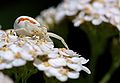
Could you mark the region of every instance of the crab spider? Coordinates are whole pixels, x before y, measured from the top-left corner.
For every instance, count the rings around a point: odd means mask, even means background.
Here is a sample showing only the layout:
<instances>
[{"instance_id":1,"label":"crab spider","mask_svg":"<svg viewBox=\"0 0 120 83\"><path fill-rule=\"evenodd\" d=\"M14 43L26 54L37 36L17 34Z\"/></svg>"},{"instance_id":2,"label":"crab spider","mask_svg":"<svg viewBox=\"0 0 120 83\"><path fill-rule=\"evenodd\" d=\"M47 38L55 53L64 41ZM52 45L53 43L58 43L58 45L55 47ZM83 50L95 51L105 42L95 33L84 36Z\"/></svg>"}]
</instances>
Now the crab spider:
<instances>
[{"instance_id":1,"label":"crab spider","mask_svg":"<svg viewBox=\"0 0 120 83\"><path fill-rule=\"evenodd\" d=\"M19 35L26 35L31 36L36 35L40 37L40 39L45 39L49 41L53 41L48 37L51 37L61 40L61 41L66 48L69 49L67 44L66 43L63 38L53 33L49 32L47 32L47 28L44 26L42 26L38 23L40 22L38 22L34 19L28 16L21 16L19 17L15 20L14 25L15 32Z\"/></svg>"}]
</instances>

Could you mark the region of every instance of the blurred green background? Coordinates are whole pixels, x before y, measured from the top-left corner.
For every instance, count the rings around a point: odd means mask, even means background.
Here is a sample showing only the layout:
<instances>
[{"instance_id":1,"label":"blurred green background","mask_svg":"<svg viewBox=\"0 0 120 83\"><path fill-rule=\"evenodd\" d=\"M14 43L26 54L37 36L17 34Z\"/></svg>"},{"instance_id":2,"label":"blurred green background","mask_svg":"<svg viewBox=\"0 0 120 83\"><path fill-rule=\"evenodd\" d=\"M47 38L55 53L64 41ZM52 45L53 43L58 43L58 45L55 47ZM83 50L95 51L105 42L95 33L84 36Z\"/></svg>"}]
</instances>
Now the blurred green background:
<instances>
[{"instance_id":1,"label":"blurred green background","mask_svg":"<svg viewBox=\"0 0 120 83\"><path fill-rule=\"evenodd\" d=\"M26 15L28 16L35 17L40 14L40 12L41 10L49 8L50 6L54 6L58 4L60 1L61 0L0 0L0 23L3 27L3 29L12 28L13 28L12 25L13 27L14 20L18 17L22 15Z\"/></svg>"},{"instance_id":2,"label":"blurred green background","mask_svg":"<svg viewBox=\"0 0 120 83\"><path fill-rule=\"evenodd\" d=\"M67 19L64 20L64 21L59 24L54 26L55 28L52 30L51 31L63 37L66 41L69 47L73 50L80 54L87 59L90 59L89 63L87 65L88 69L89 67L92 73L91 75L87 75L86 73L82 72L81 73L80 78L76 80L70 80L65 83L99 83L99 81L108 73L106 72L110 72L111 77L107 83L120 83L119 79L120 71L120 67L117 67L114 71L114 66L113 64L119 65L120 57L120 44L119 33L117 29L113 26L109 24L105 23L103 23L99 26L94 26L90 23L85 23L83 24L79 27L74 27L72 23ZM60 0L8 0L1 0L0 5L0 25L2 25L2 29L6 29L13 28L13 24L15 19L20 16L23 15L25 15L33 17L33 18L40 14L40 10L41 11L48 8L52 6L56 6L62 1ZM41 83L39 81L43 82L42 83L46 82L43 79L42 72L38 72L38 73L33 75L28 79L28 83L33 83L33 82L37 83ZM55 41L55 45L60 47L62 46L60 42L54 39L53 40ZM118 63L115 62L117 61Z\"/></svg>"}]
</instances>

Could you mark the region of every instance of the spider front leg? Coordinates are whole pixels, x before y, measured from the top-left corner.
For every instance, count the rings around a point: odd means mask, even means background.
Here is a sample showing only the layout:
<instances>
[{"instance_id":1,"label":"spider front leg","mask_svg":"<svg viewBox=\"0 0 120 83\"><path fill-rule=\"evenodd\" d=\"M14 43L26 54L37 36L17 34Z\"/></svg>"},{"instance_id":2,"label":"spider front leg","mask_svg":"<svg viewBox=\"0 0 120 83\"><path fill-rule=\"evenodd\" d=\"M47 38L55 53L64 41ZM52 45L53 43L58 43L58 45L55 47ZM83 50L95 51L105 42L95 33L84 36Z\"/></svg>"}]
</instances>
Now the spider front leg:
<instances>
[{"instance_id":1,"label":"spider front leg","mask_svg":"<svg viewBox=\"0 0 120 83\"><path fill-rule=\"evenodd\" d=\"M16 29L15 32L19 35L30 35L30 33L24 28L19 28L21 29Z\"/></svg>"},{"instance_id":2,"label":"spider front leg","mask_svg":"<svg viewBox=\"0 0 120 83\"><path fill-rule=\"evenodd\" d=\"M31 28L34 27L30 25L33 25L28 22L25 22L24 24L25 26L20 28L19 26L15 25L14 24L15 32L19 35L24 35L31 36L32 35L31 32Z\"/></svg>"},{"instance_id":3,"label":"spider front leg","mask_svg":"<svg viewBox=\"0 0 120 83\"><path fill-rule=\"evenodd\" d=\"M68 45L66 43L63 38L58 35L53 33L47 32L47 35L54 38L61 40L61 41L66 48L69 49Z\"/></svg>"}]
</instances>

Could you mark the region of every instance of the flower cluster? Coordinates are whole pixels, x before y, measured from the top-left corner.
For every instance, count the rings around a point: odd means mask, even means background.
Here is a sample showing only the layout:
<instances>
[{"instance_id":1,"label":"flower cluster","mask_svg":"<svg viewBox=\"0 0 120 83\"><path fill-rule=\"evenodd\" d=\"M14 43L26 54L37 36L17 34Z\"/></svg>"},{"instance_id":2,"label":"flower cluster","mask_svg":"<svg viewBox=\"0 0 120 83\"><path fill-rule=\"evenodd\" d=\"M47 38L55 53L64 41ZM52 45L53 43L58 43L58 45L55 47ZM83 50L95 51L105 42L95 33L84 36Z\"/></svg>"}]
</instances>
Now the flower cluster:
<instances>
[{"instance_id":1,"label":"flower cluster","mask_svg":"<svg viewBox=\"0 0 120 83\"><path fill-rule=\"evenodd\" d=\"M43 56L36 59L34 63L34 64L39 70L44 71L45 74L49 77L54 76L61 81L66 81L68 78L75 79L79 78L79 72L82 70L88 73L89 74L91 73L89 69L81 64L85 64L90 60L87 60L74 52L71 50L67 50L64 48L59 48L61 49L55 48L51 50L48 53Z\"/></svg>"},{"instance_id":2,"label":"flower cluster","mask_svg":"<svg viewBox=\"0 0 120 83\"><path fill-rule=\"evenodd\" d=\"M46 24L49 23L47 24L52 24L54 21L58 23L59 22L66 16L70 16L74 17L72 21L74 24L74 26L78 26L86 21L88 21L92 22L93 25L98 25L102 23L102 22L106 22L111 24L118 28L119 31L120 29L120 5L119 0L65 0L57 6L57 8L52 7L48 9L41 12L40 17L39 15L36 19L40 22L42 22L43 19L46 23Z\"/></svg>"},{"instance_id":3,"label":"flower cluster","mask_svg":"<svg viewBox=\"0 0 120 83\"><path fill-rule=\"evenodd\" d=\"M63 48L55 48L53 42L48 40L46 40L39 38L40 37L35 35L33 36L27 36L17 35L15 31L12 29L8 30L5 31L1 30L0 31L0 70L9 69L13 67L19 67L24 65L29 61L33 61L33 65L39 70L44 71L45 75L49 77L53 76L57 78L58 80L63 81L67 81L68 77L69 78L75 79L79 77L79 74L81 70L82 70L88 73L89 74L91 73L89 69L83 65L87 63L90 60L86 60L86 59L75 52L74 52L71 50Z\"/></svg>"},{"instance_id":4,"label":"flower cluster","mask_svg":"<svg viewBox=\"0 0 120 83\"><path fill-rule=\"evenodd\" d=\"M1 72L0 73L0 83L13 83L13 82L9 77L5 75Z\"/></svg>"}]
</instances>

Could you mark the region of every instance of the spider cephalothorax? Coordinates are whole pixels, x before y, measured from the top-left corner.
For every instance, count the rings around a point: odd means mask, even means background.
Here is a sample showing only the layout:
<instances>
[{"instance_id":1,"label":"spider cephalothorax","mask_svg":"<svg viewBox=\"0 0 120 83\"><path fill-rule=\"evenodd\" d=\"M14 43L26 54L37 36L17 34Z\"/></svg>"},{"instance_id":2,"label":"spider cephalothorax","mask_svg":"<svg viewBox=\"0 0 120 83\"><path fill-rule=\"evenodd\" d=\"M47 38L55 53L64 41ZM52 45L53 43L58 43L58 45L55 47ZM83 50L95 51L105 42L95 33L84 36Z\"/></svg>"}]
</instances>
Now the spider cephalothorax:
<instances>
[{"instance_id":1,"label":"spider cephalothorax","mask_svg":"<svg viewBox=\"0 0 120 83\"><path fill-rule=\"evenodd\" d=\"M48 36L53 37L57 39L61 40L61 41L67 49L69 49L63 38L53 33L47 32L47 28L45 26L41 26L39 22L38 22L34 19L28 16L22 16L18 17L15 21L14 26L14 28L18 35L22 35L33 36L38 36L41 38L39 39L44 39L49 41L53 41L49 38L50 37Z\"/></svg>"}]
</instances>

